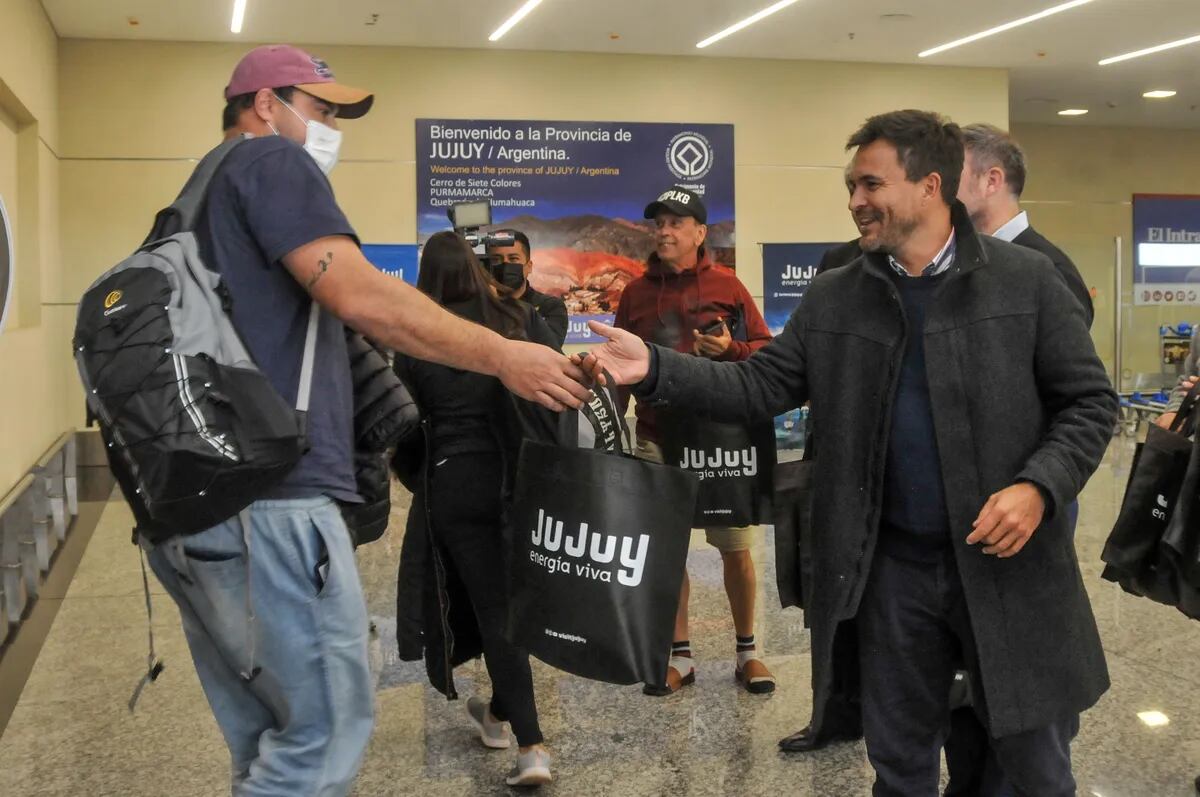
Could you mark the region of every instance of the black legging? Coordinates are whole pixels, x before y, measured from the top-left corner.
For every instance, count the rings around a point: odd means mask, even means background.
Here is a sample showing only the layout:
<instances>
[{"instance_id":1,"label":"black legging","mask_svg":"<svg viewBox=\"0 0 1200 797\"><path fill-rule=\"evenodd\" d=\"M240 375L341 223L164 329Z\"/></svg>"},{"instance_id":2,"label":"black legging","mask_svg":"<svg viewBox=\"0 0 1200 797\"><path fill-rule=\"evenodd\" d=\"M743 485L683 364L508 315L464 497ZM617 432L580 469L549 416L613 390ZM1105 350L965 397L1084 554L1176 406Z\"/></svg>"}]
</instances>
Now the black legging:
<instances>
[{"instance_id":1,"label":"black legging","mask_svg":"<svg viewBox=\"0 0 1200 797\"><path fill-rule=\"evenodd\" d=\"M485 662L492 684L491 712L497 719L509 722L520 746L540 744L543 740L538 721L528 654L510 643L504 636L507 614L505 563L502 545L501 460L498 454L468 454L435 459L430 488L433 532L437 542L445 549L467 590L481 634Z\"/></svg>"}]
</instances>

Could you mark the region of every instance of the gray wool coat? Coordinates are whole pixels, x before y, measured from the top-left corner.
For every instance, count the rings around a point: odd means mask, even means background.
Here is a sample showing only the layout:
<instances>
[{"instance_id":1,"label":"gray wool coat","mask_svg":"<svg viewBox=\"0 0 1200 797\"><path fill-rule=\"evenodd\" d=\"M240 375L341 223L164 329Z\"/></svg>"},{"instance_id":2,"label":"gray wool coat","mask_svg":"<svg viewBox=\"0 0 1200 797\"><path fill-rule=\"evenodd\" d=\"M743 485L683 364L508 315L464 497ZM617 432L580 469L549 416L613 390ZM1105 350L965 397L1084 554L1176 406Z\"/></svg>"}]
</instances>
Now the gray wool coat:
<instances>
[{"instance_id":1,"label":"gray wool coat","mask_svg":"<svg viewBox=\"0 0 1200 797\"><path fill-rule=\"evenodd\" d=\"M1108 672L1092 610L1083 583L1065 511L1097 467L1112 435L1119 403L1093 345L1082 309L1044 254L976 234L961 205L953 211L957 258L931 303L924 332L930 395L941 468L943 478L956 558L974 631L990 731L998 737L1038 728L1090 708L1109 686ZM812 511L814 588L808 615L812 631L814 723L817 727L836 684L856 681L840 669L858 664L834 650L838 628L855 618L876 547L891 409L909 329L884 255L868 254L848 266L818 275L782 334L744 363L722 363L654 348L650 376L634 391L642 400L683 407L718 420L745 421L769 418L810 400L816 448ZM1049 499L1045 520L1018 556L998 559L964 542L988 497L1018 481L1034 482Z\"/></svg>"}]
</instances>

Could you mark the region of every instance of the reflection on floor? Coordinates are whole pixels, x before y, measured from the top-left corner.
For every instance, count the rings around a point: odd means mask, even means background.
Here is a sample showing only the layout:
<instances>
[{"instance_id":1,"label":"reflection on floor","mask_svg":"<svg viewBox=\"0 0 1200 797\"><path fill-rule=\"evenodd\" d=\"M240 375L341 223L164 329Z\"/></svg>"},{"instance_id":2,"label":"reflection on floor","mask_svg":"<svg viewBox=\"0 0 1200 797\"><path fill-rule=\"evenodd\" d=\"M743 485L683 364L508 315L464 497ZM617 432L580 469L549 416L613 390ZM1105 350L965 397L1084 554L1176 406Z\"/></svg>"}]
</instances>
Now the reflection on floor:
<instances>
[{"instance_id":1,"label":"reflection on floor","mask_svg":"<svg viewBox=\"0 0 1200 797\"><path fill-rule=\"evenodd\" d=\"M861 744L845 744L814 754L787 757L777 751L776 740L806 724L810 709L808 639L796 611L777 609L769 529L754 553L760 576L759 636L780 683L775 695L757 698L737 689L733 679L733 633L721 584L720 557L696 535L689 564L692 581L692 640L698 663L698 685L671 698L647 698L635 687L616 687L580 680L534 663L541 723L555 756L556 781L543 794L705 795L712 794L867 795L872 779ZM155 585L154 632L168 669L131 716L124 705L145 664L147 630L138 557L128 542L129 514L116 500L105 512L0 745L0 794L27 797L40 795L205 796L227 793L227 757L189 661L173 604ZM1186 797L1200 762L1200 628L1170 609L1128 596L1100 578L1099 555L1127 476L1133 446L1118 440L1083 496L1077 549L1109 657L1113 688L1085 718L1074 753L1081 794L1102 797ZM394 654L395 576L407 500L399 498L390 535L360 552L360 565L380 639L374 651L378 676L378 727L356 791L359 795L452 795L506 793L501 781L513 754L483 750L466 720L464 702L448 703L426 686L422 666L399 663ZM481 664L460 668L460 690L488 689ZM1137 718L1140 711L1164 712L1170 724L1152 729Z\"/></svg>"}]
</instances>

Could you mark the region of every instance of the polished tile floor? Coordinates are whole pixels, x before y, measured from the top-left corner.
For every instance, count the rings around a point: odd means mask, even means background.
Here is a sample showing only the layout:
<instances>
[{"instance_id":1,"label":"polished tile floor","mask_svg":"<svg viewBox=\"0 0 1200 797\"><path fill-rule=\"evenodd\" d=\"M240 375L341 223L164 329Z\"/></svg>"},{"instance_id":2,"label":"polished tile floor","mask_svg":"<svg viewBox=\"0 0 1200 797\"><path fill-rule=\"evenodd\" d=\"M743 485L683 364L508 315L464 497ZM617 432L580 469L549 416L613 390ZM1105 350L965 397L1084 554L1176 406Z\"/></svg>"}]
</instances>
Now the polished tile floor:
<instances>
[{"instance_id":1,"label":"polished tile floor","mask_svg":"<svg viewBox=\"0 0 1200 797\"><path fill-rule=\"evenodd\" d=\"M806 723L810 712L808 638L796 610L778 610L769 529L755 553L760 575L759 635L780 682L773 696L754 697L737 689L732 678L733 633L722 588L719 556L696 535L691 556L693 644L699 662L697 686L671 698L646 698L637 687L616 687L576 679L535 662L534 672L543 728L555 756L556 782L541 791L549 795L867 795L872 778L861 744L847 744L806 756L781 756L775 742ZM129 515L120 502L108 504L0 744L0 796L92 795L199 797L227 793L227 757L191 667L173 605L155 584L154 633L168 668L131 716L125 704L145 664L147 630L138 557L128 542ZM1100 578L1099 554L1117 507L1133 451L1130 441L1117 440L1083 496L1077 547L1109 657L1113 688L1086 716L1074 752L1081 795L1104 797L1187 797L1200 764L1200 627L1167 608L1128 596ZM378 680L378 726L355 793L362 795L456 795L506 793L501 781L513 754L484 750L468 726L462 702L448 703L425 685L422 666L397 662L394 653L395 576L407 497L399 496L390 535L359 553L361 570L379 637L373 652ZM481 665L460 668L460 689L488 691ZM1162 711L1170 724L1152 729L1137 718L1142 711Z\"/></svg>"}]
</instances>

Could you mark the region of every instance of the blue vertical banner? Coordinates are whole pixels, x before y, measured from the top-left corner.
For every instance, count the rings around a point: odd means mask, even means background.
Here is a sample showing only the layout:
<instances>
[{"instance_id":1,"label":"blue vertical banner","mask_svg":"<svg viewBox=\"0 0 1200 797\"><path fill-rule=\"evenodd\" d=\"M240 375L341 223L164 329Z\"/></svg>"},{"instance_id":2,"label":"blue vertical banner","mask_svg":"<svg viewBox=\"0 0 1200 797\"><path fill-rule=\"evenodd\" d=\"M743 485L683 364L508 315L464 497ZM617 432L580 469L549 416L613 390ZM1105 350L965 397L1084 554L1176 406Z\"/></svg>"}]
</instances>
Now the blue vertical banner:
<instances>
[{"instance_id":1,"label":"blue vertical banner","mask_svg":"<svg viewBox=\"0 0 1200 797\"><path fill-rule=\"evenodd\" d=\"M781 333L815 277L822 255L829 249L842 244L840 243L762 243L764 306L764 317L773 336ZM783 452L796 452L805 449L808 420L807 407L794 409L775 418L774 422L777 450L784 459L789 458Z\"/></svg>"},{"instance_id":2,"label":"blue vertical banner","mask_svg":"<svg viewBox=\"0 0 1200 797\"><path fill-rule=\"evenodd\" d=\"M1200 305L1200 195L1146 195L1133 195L1134 305Z\"/></svg>"},{"instance_id":3,"label":"blue vertical banner","mask_svg":"<svg viewBox=\"0 0 1200 797\"><path fill-rule=\"evenodd\" d=\"M814 278L821 258L824 252L842 243L764 243L762 247L764 303L764 317L773 335L781 332Z\"/></svg>"},{"instance_id":4,"label":"blue vertical banner","mask_svg":"<svg viewBox=\"0 0 1200 797\"><path fill-rule=\"evenodd\" d=\"M716 262L735 267L734 126L715 124L417 119L416 124L418 242L449 226L446 209L456 203L487 200L492 206L492 229L514 228L528 235L533 250L531 284L539 291L563 298L571 316L567 341L575 344L594 340L585 323L592 318L611 322L625 285L643 274L645 261L654 249L654 223L642 218L644 207L669 188L678 184L701 195L708 211L708 244Z\"/></svg>"},{"instance_id":5,"label":"blue vertical banner","mask_svg":"<svg viewBox=\"0 0 1200 797\"><path fill-rule=\"evenodd\" d=\"M416 285L418 269L418 246L414 244L363 244L361 248L365 257L382 272L398 278L412 285Z\"/></svg>"}]
</instances>

